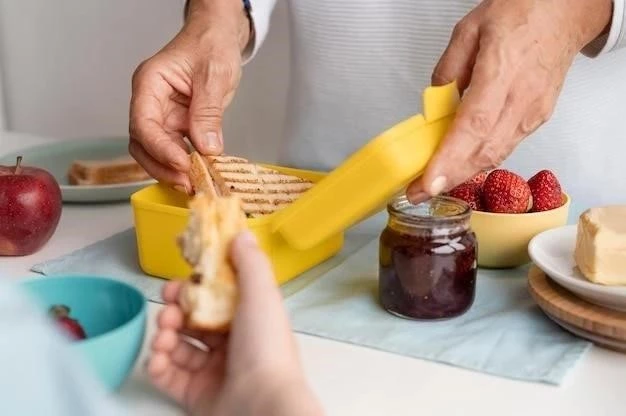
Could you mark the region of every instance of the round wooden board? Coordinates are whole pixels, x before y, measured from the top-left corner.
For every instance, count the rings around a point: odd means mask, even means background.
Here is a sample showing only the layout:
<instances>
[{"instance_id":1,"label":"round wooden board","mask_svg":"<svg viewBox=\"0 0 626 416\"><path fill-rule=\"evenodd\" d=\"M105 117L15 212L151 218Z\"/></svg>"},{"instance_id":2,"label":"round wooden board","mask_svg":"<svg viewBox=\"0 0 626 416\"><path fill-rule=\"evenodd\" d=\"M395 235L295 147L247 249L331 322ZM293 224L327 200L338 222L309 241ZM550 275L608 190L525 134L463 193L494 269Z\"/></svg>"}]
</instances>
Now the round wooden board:
<instances>
[{"instance_id":1,"label":"round wooden board","mask_svg":"<svg viewBox=\"0 0 626 416\"><path fill-rule=\"evenodd\" d=\"M554 282L541 270L536 266L532 266L529 272L528 283L530 293L539 306L548 316L565 329L579 336L602 346L626 353L626 313L613 310L593 304L579 298Z\"/></svg>"}]
</instances>

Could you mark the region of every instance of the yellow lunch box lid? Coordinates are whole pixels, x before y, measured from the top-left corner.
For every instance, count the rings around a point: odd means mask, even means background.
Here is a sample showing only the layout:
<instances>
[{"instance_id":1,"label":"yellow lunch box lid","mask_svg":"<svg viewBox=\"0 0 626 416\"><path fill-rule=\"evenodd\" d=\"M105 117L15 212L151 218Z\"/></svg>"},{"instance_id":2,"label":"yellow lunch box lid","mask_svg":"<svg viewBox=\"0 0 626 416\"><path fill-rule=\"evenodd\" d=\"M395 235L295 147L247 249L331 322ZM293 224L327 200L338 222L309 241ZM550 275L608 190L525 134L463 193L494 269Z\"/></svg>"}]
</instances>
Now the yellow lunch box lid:
<instances>
[{"instance_id":1,"label":"yellow lunch box lid","mask_svg":"<svg viewBox=\"0 0 626 416\"><path fill-rule=\"evenodd\" d=\"M271 229L281 234L288 243L298 249L305 250L347 229L383 208L389 200L423 172L453 119L460 100L457 84L453 82L444 86L428 87L423 94L423 113L407 119L379 135L350 157L291 205L276 213Z\"/></svg>"}]
</instances>

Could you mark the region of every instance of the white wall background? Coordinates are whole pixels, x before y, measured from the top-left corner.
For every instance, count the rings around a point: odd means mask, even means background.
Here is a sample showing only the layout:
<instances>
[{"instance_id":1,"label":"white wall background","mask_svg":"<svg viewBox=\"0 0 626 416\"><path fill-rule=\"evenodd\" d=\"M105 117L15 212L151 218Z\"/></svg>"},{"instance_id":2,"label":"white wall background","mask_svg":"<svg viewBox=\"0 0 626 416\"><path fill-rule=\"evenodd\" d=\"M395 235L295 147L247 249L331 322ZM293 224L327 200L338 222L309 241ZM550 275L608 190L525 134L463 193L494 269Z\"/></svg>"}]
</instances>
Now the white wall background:
<instances>
[{"instance_id":1,"label":"white wall background","mask_svg":"<svg viewBox=\"0 0 626 416\"><path fill-rule=\"evenodd\" d=\"M5 127L12 130L57 138L80 138L102 136L123 136L127 134L128 112L131 76L138 63L155 52L179 30L182 19L182 0L0 0L0 91L4 96ZM275 158L277 141L283 125L288 71L288 26L286 22L286 6L281 2L274 14L273 26L267 42L255 61L246 67L239 92L226 117L225 134L227 151L270 161Z\"/></svg>"}]
</instances>

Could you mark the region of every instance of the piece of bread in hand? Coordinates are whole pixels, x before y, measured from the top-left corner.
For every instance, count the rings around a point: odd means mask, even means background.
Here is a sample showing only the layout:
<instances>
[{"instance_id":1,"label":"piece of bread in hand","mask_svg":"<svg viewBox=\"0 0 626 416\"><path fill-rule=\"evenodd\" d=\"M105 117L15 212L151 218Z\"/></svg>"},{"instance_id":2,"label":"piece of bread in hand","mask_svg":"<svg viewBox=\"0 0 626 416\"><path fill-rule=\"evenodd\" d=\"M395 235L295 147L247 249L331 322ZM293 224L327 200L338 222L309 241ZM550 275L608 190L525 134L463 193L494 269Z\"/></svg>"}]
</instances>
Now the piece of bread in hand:
<instances>
[{"instance_id":1,"label":"piece of bread in hand","mask_svg":"<svg viewBox=\"0 0 626 416\"><path fill-rule=\"evenodd\" d=\"M190 179L194 192L207 192L213 195L236 195L240 197L244 211L248 217L255 217L270 214L292 203L313 186L312 182L252 163L243 158L231 156L203 156L194 151L191 155L191 164Z\"/></svg>"},{"instance_id":2,"label":"piece of bread in hand","mask_svg":"<svg viewBox=\"0 0 626 416\"><path fill-rule=\"evenodd\" d=\"M124 156L107 160L75 160L71 165L68 171L68 180L71 185L102 185L128 183L148 180L150 177L146 171L130 156Z\"/></svg>"},{"instance_id":3,"label":"piece of bread in hand","mask_svg":"<svg viewBox=\"0 0 626 416\"><path fill-rule=\"evenodd\" d=\"M228 331L233 318L238 296L238 291L235 273L229 259L230 247L234 238L247 227L246 218L242 209L240 199L236 196L219 196L209 192L199 192L191 200L189 204L190 215L186 230L179 238L178 242L185 259L192 266L193 272L190 281L185 283L181 290L179 301L190 328L211 331Z\"/></svg>"}]
</instances>

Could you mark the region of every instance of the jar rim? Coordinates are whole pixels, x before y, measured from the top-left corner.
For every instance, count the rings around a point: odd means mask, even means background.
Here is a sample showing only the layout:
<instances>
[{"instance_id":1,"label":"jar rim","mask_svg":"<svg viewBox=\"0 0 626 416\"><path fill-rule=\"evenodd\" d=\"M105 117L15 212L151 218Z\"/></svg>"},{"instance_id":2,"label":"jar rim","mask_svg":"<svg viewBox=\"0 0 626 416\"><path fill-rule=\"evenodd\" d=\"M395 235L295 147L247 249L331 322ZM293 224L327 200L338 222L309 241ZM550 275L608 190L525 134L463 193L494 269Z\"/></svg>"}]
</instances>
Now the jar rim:
<instances>
[{"instance_id":1,"label":"jar rim","mask_svg":"<svg viewBox=\"0 0 626 416\"><path fill-rule=\"evenodd\" d=\"M392 215L405 221L414 222L422 222L426 221L440 223L448 223L464 221L468 219L472 211L471 207L464 201L457 198L446 196L436 196L426 201L416 205L412 204L405 195L399 195L392 199L387 206L387 211ZM427 207L442 203L459 209L449 215L434 215L429 211ZM424 214L420 214L420 206L423 211L426 207ZM407 213L407 208L416 212Z\"/></svg>"}]
</instances>

